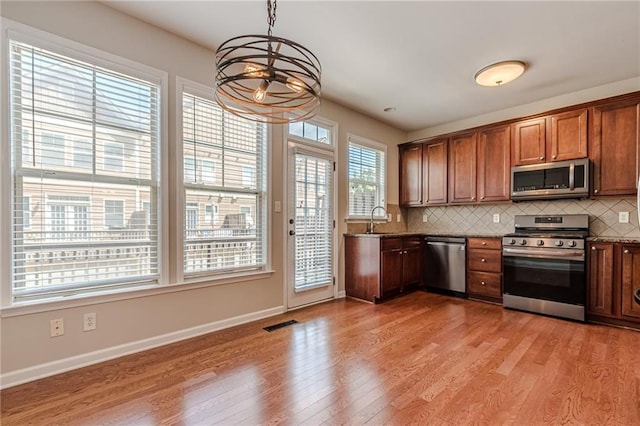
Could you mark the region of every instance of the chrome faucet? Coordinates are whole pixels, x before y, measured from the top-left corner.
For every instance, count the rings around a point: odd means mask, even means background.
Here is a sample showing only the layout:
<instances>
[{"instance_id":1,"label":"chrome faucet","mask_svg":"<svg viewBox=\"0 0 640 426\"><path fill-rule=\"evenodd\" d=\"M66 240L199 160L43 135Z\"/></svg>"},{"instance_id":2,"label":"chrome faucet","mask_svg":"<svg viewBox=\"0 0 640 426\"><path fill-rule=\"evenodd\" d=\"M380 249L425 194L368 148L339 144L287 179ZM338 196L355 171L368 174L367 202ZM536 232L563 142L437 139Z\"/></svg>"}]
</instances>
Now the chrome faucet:
<instances>
[{"instance_id":1,"label":"chrome faucet","mask_svg":"<svg viewBox=\"0 0 640 426\"><path fill-rule=\"evenodd\" d=\"M381 205L380 205L373 207L370 213L370 219L369 226L367 232L368 233L374 233L374 224L373 220L374 212L378 209L382 209L386 218L387 213L385 207Z\"/></svg>"}]
</instances>

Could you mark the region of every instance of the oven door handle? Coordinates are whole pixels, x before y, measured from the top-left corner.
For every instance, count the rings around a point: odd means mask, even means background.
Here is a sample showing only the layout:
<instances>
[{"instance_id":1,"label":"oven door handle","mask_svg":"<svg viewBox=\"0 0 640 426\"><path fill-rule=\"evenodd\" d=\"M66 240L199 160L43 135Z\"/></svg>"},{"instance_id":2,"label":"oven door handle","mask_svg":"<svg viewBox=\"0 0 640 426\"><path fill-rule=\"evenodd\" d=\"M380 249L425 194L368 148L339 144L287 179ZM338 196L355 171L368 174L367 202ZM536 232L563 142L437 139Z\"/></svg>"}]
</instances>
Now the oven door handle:
<instances>
[{"instance_id":1,"label":"oven door handle","mask_svg":"<svg viewBox=\"0 0 640 426\"><path fill-rule=\"evenodd\" d=\"M543 258L547 258L552 259L561 257L562 258L573 258L577 260L584 260L585 254L583 250L550 249L536 250L538 249L521 249L504 247L503 250L503 255L510 257L520 257Z\"/></svg>"}]
</instances>

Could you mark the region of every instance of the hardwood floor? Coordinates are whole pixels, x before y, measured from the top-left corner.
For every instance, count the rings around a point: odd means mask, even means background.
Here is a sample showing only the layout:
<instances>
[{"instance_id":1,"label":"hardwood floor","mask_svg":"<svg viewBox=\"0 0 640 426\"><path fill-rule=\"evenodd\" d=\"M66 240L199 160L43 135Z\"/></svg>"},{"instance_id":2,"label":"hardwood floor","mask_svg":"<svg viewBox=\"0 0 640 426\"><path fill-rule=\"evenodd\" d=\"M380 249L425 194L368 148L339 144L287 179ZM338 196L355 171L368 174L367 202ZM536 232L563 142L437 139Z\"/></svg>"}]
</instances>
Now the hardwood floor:
<instances>
[{"instance_id":1,"label":"hardwood floor","mask_svg":"<svg viewBox=\"0 0 640 426\"><path fill-rule=\"evenodd\" d=\"M499 306L419 292L378 305L371 305L347 299L318 305L30 383L0 391L2 425L48 424L118 424L135 425L158 424L435 424L511 424L522 425L549 424L640 425L640 334L636 331L578 323L503 309ZM297 324L268 333L261 327L296 318Z\"/></svg>"}]
</instances>

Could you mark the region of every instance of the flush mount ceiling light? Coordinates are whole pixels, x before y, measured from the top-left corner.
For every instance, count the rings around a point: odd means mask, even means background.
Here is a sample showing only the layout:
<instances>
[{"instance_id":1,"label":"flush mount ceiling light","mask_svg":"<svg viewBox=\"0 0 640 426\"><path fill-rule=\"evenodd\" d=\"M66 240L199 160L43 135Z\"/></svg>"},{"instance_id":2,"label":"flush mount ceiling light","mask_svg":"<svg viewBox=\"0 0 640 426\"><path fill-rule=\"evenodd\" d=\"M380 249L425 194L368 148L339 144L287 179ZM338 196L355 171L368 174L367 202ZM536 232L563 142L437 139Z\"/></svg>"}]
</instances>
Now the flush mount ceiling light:
<instances>
[{"instance_id":1,"label":"flush mount ceiling light","mask_svg":"<svg viewBox=\"0 0 640 426\"><path fill-rule=\"evenodd\" d=\"M272 28L276 19L276 0L267 0L268 35L245 35L232 38L221 44L216 53L215 99L223 109L239 116L258 122L279 124L306 120L314 116L320 106L321 76L321 66L316 56L303 46L293 41L272 35Z\"/></svg>"},{"instance_id":2,"label":"flush mount ceiling light","mask_svg":"<svg viewBox=\"0 0 640 426\"><path fill-rule=\"evenodd\" d=\"M526 64L521 61L510 60L496 63L483 68L475 74L475 80L477 84L484 86L500 86L510 82L522 75L526 68Z\"/></svg>"}]
</instances>

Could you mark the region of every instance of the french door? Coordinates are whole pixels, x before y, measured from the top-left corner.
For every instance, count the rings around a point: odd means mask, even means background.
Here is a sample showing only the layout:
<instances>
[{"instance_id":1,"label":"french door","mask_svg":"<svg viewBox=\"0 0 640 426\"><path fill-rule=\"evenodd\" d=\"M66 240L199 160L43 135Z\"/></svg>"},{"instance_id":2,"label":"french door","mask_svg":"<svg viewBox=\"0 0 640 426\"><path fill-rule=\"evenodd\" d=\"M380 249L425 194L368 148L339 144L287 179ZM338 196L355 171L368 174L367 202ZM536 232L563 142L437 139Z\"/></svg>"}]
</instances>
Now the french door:
<instances>
[{"instance_id":1,"label":"french door","mask_svg":"<svg viewBox=\"0 0 640 426\"><path fill-rule=\"evenodd\" d=\"M315 149L290 141L288 151L288 221L287 225L288 237L288 262L287 307L292 308L325 300L334 297L334 171L333 152L328 153L320 149Z\"/></svg>"}]
</instances>

